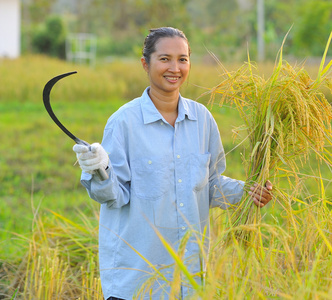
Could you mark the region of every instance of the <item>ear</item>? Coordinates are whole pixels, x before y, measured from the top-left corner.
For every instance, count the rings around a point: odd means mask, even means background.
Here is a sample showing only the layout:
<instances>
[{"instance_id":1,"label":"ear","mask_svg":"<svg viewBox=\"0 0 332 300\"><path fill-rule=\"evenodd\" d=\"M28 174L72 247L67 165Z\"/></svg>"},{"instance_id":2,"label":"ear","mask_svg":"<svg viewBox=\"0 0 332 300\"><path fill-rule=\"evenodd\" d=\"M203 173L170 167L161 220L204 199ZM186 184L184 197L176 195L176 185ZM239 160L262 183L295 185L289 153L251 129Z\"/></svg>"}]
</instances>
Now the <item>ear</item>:
<instances>
[{"instance_id":1,"label":"ear","mask_svg":"<svg viewBox=\"0 0 332 300\"><path fill-rule=\"evenodd\" d=\"M148 74L149 68L149 66L144 57L141 57L141 62L144 69Z\"/></svg>"}]
</instances>

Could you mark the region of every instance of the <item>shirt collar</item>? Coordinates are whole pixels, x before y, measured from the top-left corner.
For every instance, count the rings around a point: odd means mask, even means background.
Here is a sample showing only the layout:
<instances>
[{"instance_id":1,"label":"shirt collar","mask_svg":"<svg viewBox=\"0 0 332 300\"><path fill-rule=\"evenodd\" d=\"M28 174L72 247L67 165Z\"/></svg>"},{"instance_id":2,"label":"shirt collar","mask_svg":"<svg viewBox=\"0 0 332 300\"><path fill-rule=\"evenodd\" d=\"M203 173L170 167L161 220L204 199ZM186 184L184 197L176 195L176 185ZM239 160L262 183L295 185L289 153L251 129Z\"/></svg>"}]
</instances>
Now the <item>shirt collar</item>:
<instances>
[{"instance_id":1,"label":"shirt collar","mask_svg":"<svg viewBox=\"0 0 332 300\"><path fill-rule=\"evenodd\" d=\"M185 119L186 115L189 120L197 121L197 113L193 105L189 105L189 101L180 95L179 97L178 112L178 116L177 121L179 122Z\"/></svg>"},{"instance_id":2,"label":"shirt collar","mask_svg":"<svg viewBox=\"0 0 332 300\"><path fill-rule=\"evenodd\" d=\"M147 124L155 122L159 120L163 120L165 121L159 111L158 111L150 98L148 93L149 87L147 87L143 93L141 99L141 105L144 124ZM189 120L197 120L197 115L195 110L188 105L188 101L180 95L179 96L178 113L177 122L183 121L186 115Z\"/></svg>"}]
</instances>

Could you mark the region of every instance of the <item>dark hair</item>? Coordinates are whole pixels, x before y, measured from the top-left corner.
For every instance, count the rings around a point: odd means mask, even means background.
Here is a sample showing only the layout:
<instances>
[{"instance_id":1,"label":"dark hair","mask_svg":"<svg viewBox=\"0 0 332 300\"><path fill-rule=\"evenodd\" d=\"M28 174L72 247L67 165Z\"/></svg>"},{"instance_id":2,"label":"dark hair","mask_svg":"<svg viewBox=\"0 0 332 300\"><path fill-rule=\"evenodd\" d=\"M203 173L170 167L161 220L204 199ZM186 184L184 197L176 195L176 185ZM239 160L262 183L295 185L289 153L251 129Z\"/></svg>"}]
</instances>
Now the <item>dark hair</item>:
<instances>
[{"instance_id":1,"label":"dark hair","mask_svg":"<svg viewBox=\"0 0 332 300\"><path fill-rule=\"evenodd\" d=\"M144 58L148 65L150 61L151 54L156 51L155 46L159 39L167 37L178 37L182 38L186 41L188 45L189 55L191 53L188 39L187 38L184 33L180 30L172 27L159 27L161 28L150 29L149 31L150 33L145 37L142 53Z\"/></svg>"}]
</instances>

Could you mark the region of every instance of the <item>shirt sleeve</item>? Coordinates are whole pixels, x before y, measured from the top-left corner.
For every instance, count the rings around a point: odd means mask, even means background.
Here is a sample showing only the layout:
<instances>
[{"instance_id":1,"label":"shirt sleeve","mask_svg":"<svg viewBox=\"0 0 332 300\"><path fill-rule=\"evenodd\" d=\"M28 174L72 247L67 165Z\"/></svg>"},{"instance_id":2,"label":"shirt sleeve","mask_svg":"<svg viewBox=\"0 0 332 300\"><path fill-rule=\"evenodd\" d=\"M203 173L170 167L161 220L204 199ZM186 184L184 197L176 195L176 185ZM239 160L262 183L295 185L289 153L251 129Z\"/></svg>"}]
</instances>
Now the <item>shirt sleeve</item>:
<instances>
[{"instance_id":1,"label":"shirt sleeve","mask_svg":"<svg viewBox=\"0 0 332 300\"><path fill-rule=\"evenodd\" d=\"M108 121L104 131L103 140L101 144L109 155L110 161L107 171L109 175L108 180L101 181L97 175L93 175L82 172L81 181L82 185L86 188L90 198L100 203L107 203L108 208L119 208L129 203L130 193L130 184L131 174L128 162L127 153L124 140L120 138L121 134L117 133L117 124L113 121Z\"/></svg>"},{"instance_id":2,"label":"shirt sleeve","mask_svg":"<svg viewBox=\"0 0 332 300\"><path fill-rule=\"evenodd\" d=\"M222 175L226 169L226 161L225 154L221 140L219 131L216 122L211 115L211 131L209 147L209 152L211 153L209 185L210 207L219 207L223 209L226 209L237 204L241 199L243 194L244 182L242 181L233 179Z\"/></svg>"}]
</instances>

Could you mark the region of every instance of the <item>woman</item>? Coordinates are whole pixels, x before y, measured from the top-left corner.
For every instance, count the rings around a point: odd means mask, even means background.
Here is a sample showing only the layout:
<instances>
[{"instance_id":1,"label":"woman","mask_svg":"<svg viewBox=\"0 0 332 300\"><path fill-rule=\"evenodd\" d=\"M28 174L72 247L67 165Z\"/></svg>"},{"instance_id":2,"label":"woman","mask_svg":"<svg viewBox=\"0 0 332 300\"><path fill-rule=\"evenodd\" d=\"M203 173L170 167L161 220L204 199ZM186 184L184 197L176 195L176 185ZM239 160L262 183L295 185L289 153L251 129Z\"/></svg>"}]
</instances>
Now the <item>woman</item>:
<instances>
[{"instance_id":1,"label":"woman","mask_svg":"<svg viewBox=\"0 0 332 300\"><path fill-rule=\"evenodd\" d=\"M144 43L142 65L148 76L150 84L141 96L126 104L111 116L106 124L102 145L93 144L91 150L81 145L75 145L73 149L76 153L83 171L81 181L86 188L91 198L101 203L99 242L99 253L101 280L105 299L132 299L135 292L153 271L146 260L164 272L165 277L171 279L171 270L163 267L174 263L158 237L157 231L175 248L188 229L193 233L186 247L185 259L190 272L199 272L199 249L196 238L204 233L208 234L209 207L220 207L224 209L240 201L243 191L243 182L220 175L225 171L225 157L217 125L209 111L201 104L182 97L178 91L188 76L190 65L190 48L186 36L179 30L168 27L151 30ZM271 183L267 182L266 188L258 187L252 189L252 199L257 206L262 207L271 200ZM110 178L102 182L94 171L101 167L107 169ZM153 299L159 299L164 286L162 282L153 291ZM182 299L191 292L183 286Z\"/></svg>"}]
</instances>

